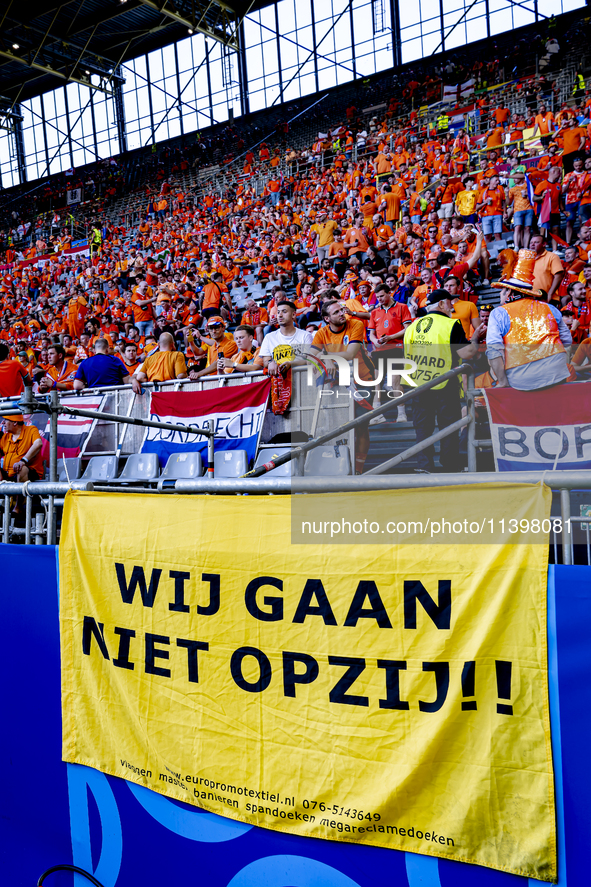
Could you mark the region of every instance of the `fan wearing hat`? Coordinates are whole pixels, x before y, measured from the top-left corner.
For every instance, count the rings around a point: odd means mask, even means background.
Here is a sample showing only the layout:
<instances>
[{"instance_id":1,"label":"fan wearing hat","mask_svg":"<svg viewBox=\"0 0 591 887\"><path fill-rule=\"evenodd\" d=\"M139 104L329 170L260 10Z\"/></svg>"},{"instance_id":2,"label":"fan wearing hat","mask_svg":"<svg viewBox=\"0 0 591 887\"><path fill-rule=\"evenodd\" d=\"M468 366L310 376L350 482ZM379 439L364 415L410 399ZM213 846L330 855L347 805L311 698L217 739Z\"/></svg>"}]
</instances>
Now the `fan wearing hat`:
<instances>
[{"instance_id":1,"label":"fan wearing hat","mask_svg":"<svg viewBox=\"0 0 591 887\"><path fill-rule=\"evenodd\" d=\"M572 337L559 310L545 300L545 292L533 287L536 256L535 250L519 250L518 259L512 277L491 285L501 290L501 305L494 309L489 318L487 333L487 357L498 387L511 387L521 390L536 390L552 386L565 381L570 377L565 348L572 344Z\"/></svg>"},{"instance_id":2,"label":"fan wearing hat","mask_svg":"<svg viewBox=\"0 0 591 887\"><path fill-rule=\"evenodd\" d=\"M4 422L4 432L0 438L0 453L3 458L2 477L7 480L22 482L38 480L43 477L43 460L41 455L42 441L39 432L35 426L28 426L24 424L24 416L21 414L1 416Z\"/></svg>"},{"instance_id":3,"label":"fan wearing hat","mask_svg":"<svg viewBox=\"0 0 591 887\"><path fill-rule=\"evenodd\" d=\"M404 336L404 356L416 362L417 368L412 377L420 385L446 373L461 359L468 360L477 354L480 326L475 329L469 342L459 319L452 318L453 307L450 293L443 289L435 289L426 297L426 315L416 319L406 330ZM413 422L417 444L434 434L436 422L440 430L459 420L461 416L460 392L458 377L438 383L434 388L415 397L413 401ZM442 439L440 445L440 463L445 472L455 472L462 469L462 458L459 452L459 431ZM420 471L432 472L434 467L434 447L429 447L416 455Z\"/></svg>"}]
</instances>

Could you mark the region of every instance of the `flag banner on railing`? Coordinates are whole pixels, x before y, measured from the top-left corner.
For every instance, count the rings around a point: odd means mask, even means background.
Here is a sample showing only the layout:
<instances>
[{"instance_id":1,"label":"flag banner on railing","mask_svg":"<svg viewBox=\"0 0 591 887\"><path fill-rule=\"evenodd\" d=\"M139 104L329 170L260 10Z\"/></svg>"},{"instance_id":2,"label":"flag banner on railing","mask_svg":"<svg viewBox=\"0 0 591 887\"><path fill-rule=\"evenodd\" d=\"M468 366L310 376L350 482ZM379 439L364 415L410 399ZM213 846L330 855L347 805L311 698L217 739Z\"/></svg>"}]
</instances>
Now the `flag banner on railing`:
<instances>
[{"instance_id":1,"label":"flag banner on railing","mask_svg":"<svg viewBox=\"0 0 591 887\"><path fill-rule=\"evenodd\" d=\"M522 391L510 388L484 389L490 423L496 471L527 471L591 469L591 381L557 386L539 391Z\"/></svg>"},{"instance_id":2,"label":"flag banner on railing","mask_svg":"<svg viewBox=\"0 0 591 887\"><path fill-rule=\"evenodd\" d=\"M350 543L336 546L313 538L305 547L291 542L292 496L165 496L129 493L114 505L111 493L68 493L59 548L62 670L63 760L90 767L230 819L296 835L384 847L480 865L544 881L556 881L556 841L546 642L547 539L481 542L478 524L471 545L396 544L395 534L379 545L355 534L355 520L371 525L378 515L443 515L452 497L459 514L469 514L476 498L487 525L518 514L528 524L550 522L551 488L541 484L499 485L303 495L311 523L332 497L335 511L354 524ZM286 876L272 884L312 884Z\"/></svg>"},{"instance_id":3,"label":"flag banner on railing","mask_svg":"<svg viewBox=\"0 0 591 887\"><path fill-rule=\"evenodd\" d=\"M97 420L93 418L87 417L64 415L58 415L58 421L57 450L58 458L63 456L67 458L79 456L94 427ZM102 411L105 400L105 395L88 395L72 399L70 406L80 409ZM39 426L37 418L32 418L32 423L38 426L43 440L42 455L44 459L49 460L50 444L50 419L45 416L44 430ZM45 415L37 413L33 417L39 417ZM63 405L68 405L66 400Z\"/></svg>"},{"instance_id":4,"label":"flag banner on railing","mask_svg":"<svg viewBox=\"0 0 591 887\"><path fill-rule=\"evenodd\" d=\"M270 380L266 379L251 384L193 392L152 392L150 411L152 420L179 425L194 425L207 429L209 420L214 420L215 450L246 449L248 461L254 460L263 425L270 388ZM169 456L174 453L185 452L201 452L203 464L207 464L208 438L186 433L180 429L176 431L148 428L141 448L142 452L157 453L161 466L165 465Z\"/></svg>"}]
</instances>

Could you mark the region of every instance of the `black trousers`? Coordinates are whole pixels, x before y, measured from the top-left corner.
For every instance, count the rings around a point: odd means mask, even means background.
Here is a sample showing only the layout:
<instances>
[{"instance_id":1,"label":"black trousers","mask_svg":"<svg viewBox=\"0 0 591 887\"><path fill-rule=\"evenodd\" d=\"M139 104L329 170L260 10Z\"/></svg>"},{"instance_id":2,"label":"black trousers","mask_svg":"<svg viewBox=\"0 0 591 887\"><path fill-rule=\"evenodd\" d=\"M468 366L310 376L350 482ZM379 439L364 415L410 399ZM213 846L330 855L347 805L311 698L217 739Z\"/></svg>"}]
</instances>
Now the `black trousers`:
<instances>
[{"instance_id":1,"label":"black trousers","mask_svg":"<svg viewBox=\"0 0 591 887\"><path fill-rule=\"evenodd\" d=\"M460 397L456 380L452 380L441 390L430 390L412 400L412 417L417 443L426 439L434 433L436 422L439 430L443 429L461 418L461 410ZM459 431L444 438L440 441L440 462L444 472L456 472L462 469L464 460L459 451ZM420 469L434 471L434 447L431 446L417 454L417 462Z\"/></svg>"}]
</instances>

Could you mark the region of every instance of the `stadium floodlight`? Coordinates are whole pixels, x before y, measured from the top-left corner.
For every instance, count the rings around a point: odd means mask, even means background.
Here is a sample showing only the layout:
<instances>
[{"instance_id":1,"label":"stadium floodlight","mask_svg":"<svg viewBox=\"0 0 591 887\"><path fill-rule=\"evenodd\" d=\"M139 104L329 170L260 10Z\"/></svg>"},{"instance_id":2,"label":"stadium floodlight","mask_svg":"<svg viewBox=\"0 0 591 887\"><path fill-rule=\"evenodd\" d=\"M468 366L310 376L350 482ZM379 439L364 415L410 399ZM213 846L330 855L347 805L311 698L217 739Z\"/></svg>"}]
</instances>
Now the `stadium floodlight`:
<instances>
[{"instance_id":1,"label":"stadium floodlight","mask_svg":"<svg viewBox=\"0 0 591 887\"><path fill-rule=\"evenodd\" d=\"M13 43L12 45L12 49L14 50L18 50L20 47L20 45L16 43Z\"/></svg>"}]
</instances>

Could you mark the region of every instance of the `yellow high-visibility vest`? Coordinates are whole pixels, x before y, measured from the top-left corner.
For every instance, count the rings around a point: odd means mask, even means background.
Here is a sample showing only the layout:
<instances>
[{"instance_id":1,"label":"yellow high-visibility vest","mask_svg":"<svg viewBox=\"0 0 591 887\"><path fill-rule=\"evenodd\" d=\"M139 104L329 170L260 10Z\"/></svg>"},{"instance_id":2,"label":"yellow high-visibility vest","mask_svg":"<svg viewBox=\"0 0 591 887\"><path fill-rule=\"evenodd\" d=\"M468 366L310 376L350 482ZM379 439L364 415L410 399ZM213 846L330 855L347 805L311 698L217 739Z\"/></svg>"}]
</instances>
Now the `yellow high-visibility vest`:
<instances>
[{"instance_id":1,"label":"yellow high-visibility vest","mask_svg":"<svg viewBox=\"0 0 591 887\"><path fill-rule=\"evenodd\" d=\"M404 349L405 357L415 361L417 365L417 369L412 375L413 380L420 385L449 371L452 367L451 331L457 320L437 313L431 313L417 319L406 329L404 337ZM435 386L432 390L444 389L449 380L445 381Z\"/></svg>"}]
</instances>

